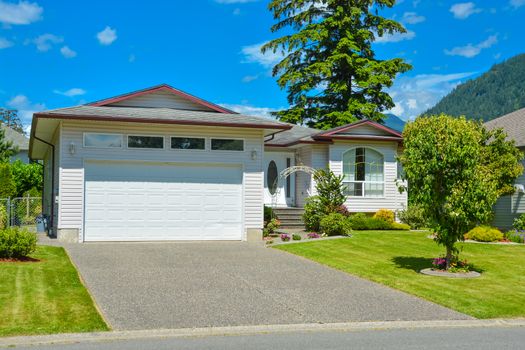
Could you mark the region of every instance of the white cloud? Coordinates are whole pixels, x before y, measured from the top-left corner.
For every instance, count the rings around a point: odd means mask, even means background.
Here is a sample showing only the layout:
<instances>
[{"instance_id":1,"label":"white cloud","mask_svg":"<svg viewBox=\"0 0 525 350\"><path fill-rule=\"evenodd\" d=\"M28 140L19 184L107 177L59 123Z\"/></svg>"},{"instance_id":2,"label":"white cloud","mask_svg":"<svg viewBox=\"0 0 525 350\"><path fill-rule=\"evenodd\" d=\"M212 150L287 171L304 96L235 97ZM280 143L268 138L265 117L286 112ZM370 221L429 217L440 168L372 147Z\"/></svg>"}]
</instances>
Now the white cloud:
<instances>
[{"instance_id":1,"label":"white cloud","mask_svg":"<svg viewBox=\"0 0 525 350\"><path fill-rule=\"evenodd\" d=\"M3 49L11 47L15 44L14 43L5 38L0 37L0 49Z\"/></svg>"},{"instance_id":2,"label":"white cloud","mask_svg":"<svg viewBox=\"0 0 525 350\"><path fill-rule=\"evenodd\" d=\"M452 56L462 56L467 58L471 58L477 56L481 51L481 50L489 48L498 42L497 34L490 36L485 40L475 45L470 43L464 46L455 47L450 50L446 49L444 50L445 54Z\"/></svg>"},{"instance_id":3,"label":"white cloud","mask_svg":"<svg viewBox=\"0 0 525 350\"><path fill-rule=\"evenodd\" d=\"M277 110L277 109L265 107L257 107L244 104L231 104L221 103L220 105L226 108L245 115L259 116L274 119L274 117L269 114L273 111Z\"/></svg>"},{"instance_id":4,"label":"white cloud","mask_svg":"<svg viewBox=\"0 0 525 350\"><path fill-rule=\"evenodd\" d=\"M117 38L116 30L108 26L107 26L100 32L98 32L96 36L98 40L101 45L111 45Z\"/></svg>"},{"instance_id":5,"label":"white cloud","mask_svg":"<svg viewBox=\"0 0 525 350\"><path fill-rule=\"evenodd\" d=\"M396 107L389 111L405 120L411 120L435 105L438 101L466 78L472 76L475 72L463 72L465 73L443 74L422 74L412 77L402 76L397 79L393 87L388 90L395 102Z\"/></svg>"},{"instance_id":6,"label":"white cloud","mask_svg":"<svg viewBox=\"0 0 525 350\"><path fill-rule=\"evenodd\" d=\"M473 14L481 12L481 9L477 8L475 4L472 2L467 2L465 3L457 3L451 6L449 10L453 14L455 18L460 19L465 19L467 18Z\"/></svg>"},{"instance_id":7,"label":"white cloud","mask_svg":"<svg viewBox=\"0 0 525 350\"><path fill-rule=\"evenodd\" d=\"M510 0L510 5L514 8L516 9L517 8L521 7L525 5L525 0Z\"/></svg>"},{"instance_id":8,"label":"white cloud","mask_svg":"<svg viewBox=\"0 0 525 350\"><path fill-rule=\"evenodd\" d=\"M71 89L64 91L59 90L55 90L53 91L54 93L69 97L84 95L87 92L83 89L79 88L71 88Z\"/></svg>"},{"instance_id":9,"label":"white cloud","mask_svg":"<svg viewBox=\"0 0 525 350\"><path fill-rule=\"evenodd\" d=\"M44 110L46 108L44 104L33 103L24 95L17 95L7 102L7 105L10 107L18 110L18 114L23 124L30 124L32 117L33 113Z\"/></svg>"},{"instance_id":10,"label":"white cloud","mask_svg":"<svg viewBox=\"0 0 525 350\"><path fill-rule=\"evenodd\" d=\"M73 58L77 56L77 52L71 49L67 46L63 46L60 50L61 54L66 58Z\"/></svg>"},{"instance_id":11,"label":"white cloud","mask_svg":"<svg viewBox=\"0 0 525 350\"><path fill-rule=\"evenodd\" d=\"M284 57L280 51L275 52L269 51L263 54L261 51L261 47L267 42L256 44L242 47L241 53L244 55L243 63L258 63L265 67L270 67L281 61Z\"/></svg>"},{"instance_id":12,"label":"white cloud","mask_svg":"<svg viewBox=\"0 0 525 350\"><path fill-rule=\"evenodd\" d=\"M26 43L31 43L35 44L38 51L45 52L50 50L54 44L58 44L63 42L63 38L52 34L47 33L42 35L41 35L36 38L32 40L26 41Z\"/></svg>"},{"instance_id":13,"label":"white cloud","mask_svg":"<svg viewBox=\"0 0 525 350\"><path fill-rule=\"evenodd\" d=\"M243 77L241 81L244 83L248 83L253 81L259 78L259 75L247 75Z\"/></svg>"},{"instance_id":14,"label":"white cloud","mask_svg":"<svg viewBox=\"0 0 525 350\"><path fill-rule=\"evenodd\" d=\"M405 12L402 17L401 21L408 24L415 24L420 23L425 21L427 19L423 16L419 15L415 12Z\"/></svg>"},{"instance_id":15,"label":"white cloud","mask_svg":"<svg viewBox=\"0 0 525 350\"><path fill-rule=\"evenodd\" d=\"M375 43L387 43L398 42L406 40L410 40L414 39L416 35L415 32L409 30L405 33L384 34L382 37L376 37Z\"/></svg>"},{"instance_id":16,"label":"white cloud","mask_svg":"<svg viewBox=\"0 0 525 350\"><path fill-rule=\"evenodd\" d=\"M0 0L0 23L8 25L26 25L32 23L41 19L42 17L43 8L36 3L32 3L27 1L20 1L17 3L10 3Z\"/></svg>"},{"instance_id":17,"label":"white cloud","mask_svg":"<svg viewBox=\"0 0 525 350\"><path fill-rule=\"evenodd\" d=\"M215 2L222 4L237 4L246 3L255 2L259 0L215 0Z\"/></svg>"}]
</instances>

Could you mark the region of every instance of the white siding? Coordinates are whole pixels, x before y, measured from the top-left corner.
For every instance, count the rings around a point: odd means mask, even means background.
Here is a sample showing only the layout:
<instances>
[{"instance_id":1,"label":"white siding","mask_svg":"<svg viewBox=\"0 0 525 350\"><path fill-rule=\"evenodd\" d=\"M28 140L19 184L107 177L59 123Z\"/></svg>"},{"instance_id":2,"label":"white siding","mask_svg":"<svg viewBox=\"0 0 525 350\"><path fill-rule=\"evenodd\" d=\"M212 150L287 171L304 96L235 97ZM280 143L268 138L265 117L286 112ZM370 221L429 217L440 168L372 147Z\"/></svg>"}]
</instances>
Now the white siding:
<instances>
[{"instance_id":1,"label":"white siding","mask_svg":"<svg viewBox=\"0 0 525 350\"><path fill-rule=\"evenodd\" d=\"M175 109L188 110L209 111L213 112L214 110L200 104L193 102L186 98L167 91L157 91L157 92L140 95L132 98L109 104L108 106L144 107L149 108L171 108Z\"/></svg>"},{"instance_id":2,"label":"white siding","mask_svg":"<svg viewBox=\"0 0 525 350\"><path fill-rule=\"evenodd\" d=\"M388 136L392 136L392 135L385 131L369 125L364 124L357 127L351 128L345 131L343 131L336 134L339 135L366 135L383 136L387 135Z\"/></svg>"},{"instance_id":3,"label":"white siding","mask_svg":"<svg viewBox=\"0 0 525 350\"><path fill-rule=\"evenodd\" d=\"M342 154L347 150L354 147L370 147L382 153L384 157L384 198L348 197L346 204L350 212L374 212L382 208L393 210L398 210L403 208L407 203L407 198L406 193L400 194L396 185L397 173L397 164L396 160L397 152L397 143L393 142L373 142L371 141L364 143L357 141L339 141L330 146L330 168L336 175L342 175Z\"/></svg>"},{"instance_id":4,"label":"white siding","mask_svg":"<svg viewBox=\"0 0 525 350\"><path fill-rule=\"evenodd\" d=\"M263 134L261 130L254 130L212 127L193 127L185 126L130 123L84 122L67 121L62 124L60 171L60 228L76 228L81 230L83 225L84 181L84 160L134 160L164 162L193 162L239 164L243 167L244 179L243 187L245 228L262 228L263 222L263 174L262 169L263 147ZM165 135L165 149L155 150L126 149L125 142L123 149L100 149L83 147L83 132L97 132L146 135ZM193 136L206 137L207 151L170 150L170 136ZM210 137L233 138L244 138L244 152L226 151L210 151ZM74 155L69 152L70 144L74 144L76 149ZM251 159L252 149L258 153L255 160Z\"/></svg>"}]
</instances>

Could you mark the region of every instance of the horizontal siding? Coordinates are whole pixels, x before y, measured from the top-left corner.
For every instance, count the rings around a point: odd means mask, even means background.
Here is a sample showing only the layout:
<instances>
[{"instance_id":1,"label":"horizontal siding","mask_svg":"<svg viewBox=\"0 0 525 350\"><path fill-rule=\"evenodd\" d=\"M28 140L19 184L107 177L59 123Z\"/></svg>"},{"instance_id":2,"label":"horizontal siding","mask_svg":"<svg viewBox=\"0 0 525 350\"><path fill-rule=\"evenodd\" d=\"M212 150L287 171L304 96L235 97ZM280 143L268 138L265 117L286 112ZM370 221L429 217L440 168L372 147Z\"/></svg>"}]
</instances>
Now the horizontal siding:
<instances>
[{"instance_id":1,"label":"horizontal siding","mask_svg":"<svg viewBox=\"0 0 525 350\"><path fill-rule=\"evenodd\" d=\"M348 197L346 205L351 212L374 212L382 208L393 210L400 210L407 206L407 198L406 194L400 194L396 183L397 175L397 163L396 159L397 153L397 143L393 142L368 142L364 144L358 141L346 141L342 142L336 142L330 146L330 169L337 175L342 175L342 154L350 148L359 147L370 147L382 153L384 157L384 198L372 198Z\"/></svg>"},{"instance_id":2,"label":"horizontal siding","mask_svg":"<svg viewBox=\"0 0 525 350\"><path fill-rule=\"evenodd\" d=\"M198 163L211 163L242 164L244 171L244 206L245 228L262 228L263 222L262 200L263 186L262 159L263 155L263 135L261 130L253 130L213 127L195 127L171 125L147 125L135 123L77 122L63 122L61 140L62 138L60 169L61 185L60 189L61 199L61 228L82 228L83 217L84 167L84 161L97 159L104 160L127 160L136 161ZM165 136L165 148L157 150L128 149L124 146L120 149L100 149L83 147L83 132L94 132ZM189 136L206 137L207 151L171 150L169 136ZM245 139L244 152L226 151L209 151L210 137ZM76 149L75 155L70 154L69 150L70 144L74 144ZM255 160L250 159L252 151L257 151L257 156Z\"/></svg>"},{"instance_id":3,"label":"horizontal siding","mask_svg":"<svg viewBox=\"0 0 525 350\"><path fill-rule=\"evenodd\" d=\"M336 134L341 135L364 135L385 136L392 136L392 135L380 129L364 124L366 125L361 125L357 127L349 129L345 131Z\"/></svg>"},{"instance_id":4,"label":"horizontal siding","mask_svg":"<svg viewBox=\"0 0 525 350\"><path fill-rule=\"evenodd\" d=\"M515 194L500 197L497 202L493 209L494 215L493 225L499 228L504 229L510 229L515 218L519 216L523 213L525 213L525 194L521 193L513 193ZM516 179L515 184L521 184L525 186L525 174L523 174ZM525 167L525 160L522 160L522 163Z\"/></svg>"},{"instance_id":5,"label":"horizontal siding","mask_svg":"<svg viewBox=\"0 0 525 350\"><path fill-rule=\"evenodd\" d=\"M109 104L109 106L143 107L154 108L169 108L187 110L210 111L214 111L209 108L167 91L157 91L157 92L141 95L125 100Z\"/></svg>"}]
</instances>

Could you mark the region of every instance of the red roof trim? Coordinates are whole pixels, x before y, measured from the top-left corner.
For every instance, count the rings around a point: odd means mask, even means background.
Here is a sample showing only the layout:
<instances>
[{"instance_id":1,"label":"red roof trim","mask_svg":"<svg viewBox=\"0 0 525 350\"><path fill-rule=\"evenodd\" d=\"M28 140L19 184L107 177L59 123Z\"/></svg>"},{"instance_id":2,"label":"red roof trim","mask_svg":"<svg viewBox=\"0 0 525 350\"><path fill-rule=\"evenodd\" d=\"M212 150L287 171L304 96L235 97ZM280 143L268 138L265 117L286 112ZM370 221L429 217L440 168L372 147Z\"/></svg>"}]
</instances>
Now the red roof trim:
<instances>
[{"instance_id":1,"label":"red roof trim","mask_svg":"<svg viewBox=\"0 0 525 350\"><path fill-rule=\"evenodd\" d=\"M293 127L290 125L273 125L250 123L245 124L217 122L205 122L189 120L164 120L144 118L132 118L114 117L90 115L91 116L81 116L70 114L35 113L33 120L38 118L47 119L58 119L81 120L103 121L122 122L150 123L159 124L195 125L204 126L231 127L244 128L289 130Z\"/></svg>"},{"instance_id":2,"label":"red roof trim","mask_svg":"<svg viewBox=\"0 0 525 350\"><path fill-rule=\"evenodd\" d=\"M398 137L402 138L402 134L390 128L376 122L368 120L362 120L357 122L329 130L313 136L314 137L322 137L331 136L335 134L355 128L365 124L384 131Z\"/></svg>"},{"instance_id":3,"label":"red roof trim","mask_svg":"<svg viewBox=\"0 0 525 350\"><path fill-rule=\"evenodd\" d=\"M152 93L158 91L167 91L187 99L193 102L198 104L209 108L217 112L223 113L234 114L238 114L235 112L210 102L202 99L180 90L174 88L166 84L160 85L132 92L101 100L86 104L92 106L103 106L146 94Z\"/></svg>"}]
</instances>

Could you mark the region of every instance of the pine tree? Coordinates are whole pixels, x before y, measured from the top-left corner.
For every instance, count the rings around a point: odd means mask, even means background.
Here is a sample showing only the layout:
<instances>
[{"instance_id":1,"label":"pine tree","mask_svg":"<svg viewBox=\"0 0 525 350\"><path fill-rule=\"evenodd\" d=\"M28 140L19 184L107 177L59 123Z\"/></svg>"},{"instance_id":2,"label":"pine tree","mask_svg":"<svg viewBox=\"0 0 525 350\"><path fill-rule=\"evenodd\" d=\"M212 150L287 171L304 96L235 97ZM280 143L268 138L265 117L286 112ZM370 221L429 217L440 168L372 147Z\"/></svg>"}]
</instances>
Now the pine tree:
<instances>
[{"instance_id":1,"label":"pine tree","mask_svg":"<svg viewBox=\"0 0 525 350\"><path fill-rule=\"evenodd\" d=\"M381 113L394 107L393 99L383 89L391 87L397 74L408 71L412 67L400 58L381 60L376 57L371 44L379 37L407 32L399 22L379 16L379 11L385 8L394 6L396 0L273 0L268 6L277 22L271 29L274 32L292 29L293 33L271 41L262 47L262 52L281 52L286 56L273 68L273 75L278 77L278 85L287 91L290 108L274 113L280 120L325 129L346 124L364 118L381 122L385 116Z\"/></svg>"}]
</instances>

